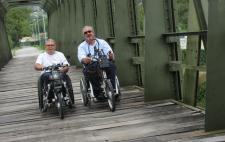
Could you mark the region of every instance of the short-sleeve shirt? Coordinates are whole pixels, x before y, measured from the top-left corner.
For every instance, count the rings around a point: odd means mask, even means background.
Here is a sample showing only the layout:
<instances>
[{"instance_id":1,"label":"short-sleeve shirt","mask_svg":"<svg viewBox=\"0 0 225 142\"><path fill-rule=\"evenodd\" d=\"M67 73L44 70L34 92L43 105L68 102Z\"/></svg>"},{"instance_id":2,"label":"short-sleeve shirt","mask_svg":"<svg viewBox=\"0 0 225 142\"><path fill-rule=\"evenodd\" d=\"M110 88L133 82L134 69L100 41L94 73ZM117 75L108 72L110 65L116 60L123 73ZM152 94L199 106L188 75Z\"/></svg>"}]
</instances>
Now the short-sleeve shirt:
<instances>
[{"instance_id":1,"label":"short-sleeve shirt","mask_svg":"<svg viewBox=\"0 0 225 142\"><path fill-rule=\"evenodd\" d=\"M56 51L55 52L55 53L51 55L46 52L40 54L37 59L36 62L37 63L43 65L44 67L48 67L48 66L60 64L65 65L69 65L69 64L63 53Z\"/></svg>"},{"instance_id":2,"label":"short-sleeve shirt","mask_svg":"<svg viewBox=\"0 0 225 142\"><path fill-rule=\"evenodd\" d=\"M113 52L110 46L105 40L101 39L96 39L95 43L93 45L89 45L86 41L83 41L78 47L78 52L77 54L79 55L77 55L80 62L81 62L82 59L86 57L87 57L88 53L89 54L92 56L96 55L95 54L94 49L96 48L104 52L102 53L106 55L109 53L110 50L113 54Z\"/></svg>"}]
</instances>

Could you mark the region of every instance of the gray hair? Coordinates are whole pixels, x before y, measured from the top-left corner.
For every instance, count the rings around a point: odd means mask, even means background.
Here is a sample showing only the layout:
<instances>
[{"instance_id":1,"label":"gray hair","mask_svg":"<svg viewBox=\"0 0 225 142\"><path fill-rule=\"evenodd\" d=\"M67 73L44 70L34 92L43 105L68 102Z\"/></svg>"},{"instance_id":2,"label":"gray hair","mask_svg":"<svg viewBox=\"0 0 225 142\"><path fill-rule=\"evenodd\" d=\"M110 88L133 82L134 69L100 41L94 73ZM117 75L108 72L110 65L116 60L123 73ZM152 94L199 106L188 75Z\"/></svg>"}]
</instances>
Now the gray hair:
<instances>
[{"instance_id":1,"label":"gray hair","mask_svg":"<svg viewBox=\"0 0 225 142\"><path fill-rule=\"evenodd\" d=\"M56 41L53 39L48 39L45 41L45 45L50 42L54 42L52 43L56 44Z\"/></svg>"}]
</instances>

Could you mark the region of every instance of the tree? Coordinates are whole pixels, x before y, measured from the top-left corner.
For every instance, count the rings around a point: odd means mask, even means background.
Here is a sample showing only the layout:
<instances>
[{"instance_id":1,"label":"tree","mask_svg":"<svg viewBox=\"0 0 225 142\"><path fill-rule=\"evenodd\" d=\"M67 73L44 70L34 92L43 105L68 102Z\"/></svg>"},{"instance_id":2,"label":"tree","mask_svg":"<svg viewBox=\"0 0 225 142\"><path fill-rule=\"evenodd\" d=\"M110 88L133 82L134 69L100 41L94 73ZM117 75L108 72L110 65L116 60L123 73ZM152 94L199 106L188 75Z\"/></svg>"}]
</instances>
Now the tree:
<instances>
[{"instance_id":1,"label":"tree","mask_svg":"<svg viewBox=\"0 0 225 142\"><path fill-rule=\"evenodd\" d=\"M177 25L178 31L182 32L183 31L187 31L188 16L189 0L178 0L176 1L177 3Z\"/></svg>"},{"instance_id":2,"label":"tree","mask_svg":"<svg viewBox=\"0 0 225 142\"><path fill-rule=\"evenodd\" d=\"M26 8L14 8L9 10L6 16L6 23L7 31L9 35L10 38L11 36L13 43L13 47L14 47L19 44L19 39L20 39L25 36L30 36L31 34L31 30L30 23L29 18L30 20L30 14L32 11L30 9Z\"/></svg>"}]
</instances>

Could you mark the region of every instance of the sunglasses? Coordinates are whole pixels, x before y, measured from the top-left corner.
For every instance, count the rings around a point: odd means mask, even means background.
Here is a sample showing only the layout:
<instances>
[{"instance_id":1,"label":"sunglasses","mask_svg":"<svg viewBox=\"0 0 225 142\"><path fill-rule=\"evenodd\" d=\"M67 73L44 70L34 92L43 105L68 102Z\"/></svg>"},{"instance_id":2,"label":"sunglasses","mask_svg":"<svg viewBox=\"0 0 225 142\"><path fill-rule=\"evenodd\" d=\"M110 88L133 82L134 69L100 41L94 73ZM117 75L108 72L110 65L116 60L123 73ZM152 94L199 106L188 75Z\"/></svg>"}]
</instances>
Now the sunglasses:
<instances>
[{"instance_id":1,"label":"sunglasses","mask_svg":"<svg viewBox=\"0 0 225 142\"><path fill-rule=\"evenodd\" d=\"M84 34L91 33L93 32L90 30L85 32L84 33Z\"/></svg>"}]
</instances>

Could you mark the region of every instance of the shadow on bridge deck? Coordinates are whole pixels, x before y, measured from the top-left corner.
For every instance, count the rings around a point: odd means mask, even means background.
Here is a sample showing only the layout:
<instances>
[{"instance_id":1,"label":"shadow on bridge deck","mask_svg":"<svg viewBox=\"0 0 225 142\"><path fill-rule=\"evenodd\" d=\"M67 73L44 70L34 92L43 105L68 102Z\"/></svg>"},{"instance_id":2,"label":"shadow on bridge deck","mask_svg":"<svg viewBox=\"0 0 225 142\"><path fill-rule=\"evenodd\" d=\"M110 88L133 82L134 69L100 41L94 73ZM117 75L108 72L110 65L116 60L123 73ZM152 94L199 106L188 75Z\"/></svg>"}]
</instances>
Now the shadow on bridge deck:
<instances>
[{"instance_id":1,"label":"shadow on bridge deck","mask_svg":"<svg viewBox=\"0 0 225 142\"><path fill-rule=\"evenodd\" d=\"M75 99L76 107L71 110L66 110L65 118L64 120L60 120L55 111L51 110L43 114L39 113L36 84L39 72L34 71L33 67L36 57L34 56L25 57L15 58L10 61L8 65L4 67L0 73L0 140L3 142L10 142L14 141L21 142L35 142L39 141L58 142L70 142L83 141L87 142L94 141L100 142L111 141L152 141L156 142L167 141L179 142L188 141L209 141L224 140L225 136L220 135L220 136L205 133L203 130L204 122L204 114L198 110L188 108L182 105L179 105L173 101L167 101L148 103L144 103L143 92L135 87L126 87L122 88L122 99L115 112L110 112L107 105L108 104L100 103L93 104L91 108L84 107L81 102L79 86L79 80L81 76L80 70L73 68L70 70L70 74L73 84L75 95Z\"/></svg>"}]
</instances>

